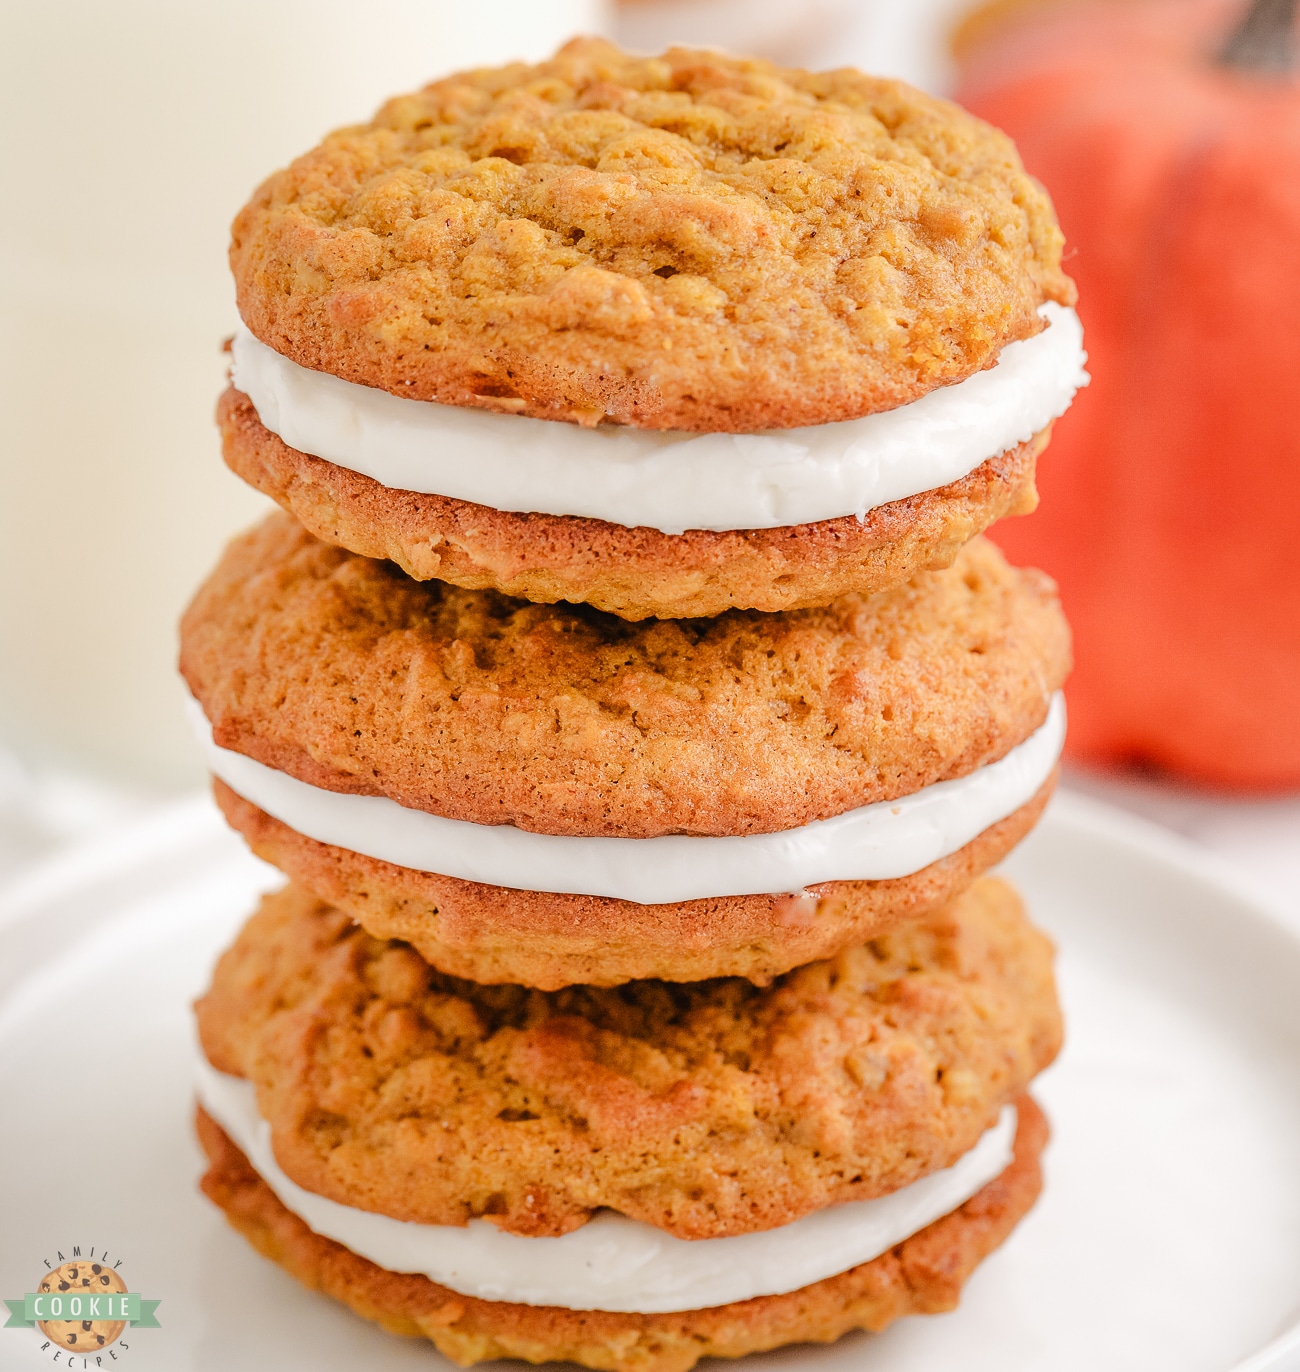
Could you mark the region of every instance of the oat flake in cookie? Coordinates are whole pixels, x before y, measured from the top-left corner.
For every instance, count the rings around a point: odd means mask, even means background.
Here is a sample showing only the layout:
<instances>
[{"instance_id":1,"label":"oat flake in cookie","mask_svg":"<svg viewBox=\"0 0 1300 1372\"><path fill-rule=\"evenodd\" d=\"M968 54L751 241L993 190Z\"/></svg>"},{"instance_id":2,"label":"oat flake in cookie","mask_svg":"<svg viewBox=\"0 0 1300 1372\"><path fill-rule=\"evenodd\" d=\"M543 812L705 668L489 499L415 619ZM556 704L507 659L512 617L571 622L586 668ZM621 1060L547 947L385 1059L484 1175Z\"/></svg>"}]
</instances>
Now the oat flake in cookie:
<instances>
[{"instance_id":1,"label":"oat flake in cookie","mask_svg":"<svg viewBox=\"0 0 1300 1372\"><path fill-rule=\"evenodd\" d=\"M398 562L410 573L547 601L585 601L629 618L699 616L737 606L773 610L823 604L848 591L878 589L950 560L962 543L1000 516L1033 508L1033 461L1081 378L1072 285L1060 270L1061 239L1045 194L1025 174L1008 139L948 103L853 71L815 74L685 49L654 59L628 57L602 41L577 40L546 64L462 73L387 104L371 124L342 130L264 184L236 220L231 256L250 355L261 348L271 371L222 400L226 461L324 538ZM429 448L458 454L470 437L508 473L489 481L487 456L461 463L454 485L412 477L390 449L412 450L397 430L432 426ZM594 465L512 503L511 492L550 464L541 450L568 441L575 461L603 433ZM377 399L387 403L358 454L339 447L318 421L337 402L341 434ZM891 440L859 435L853 424L919 420L937 404L937 416ZM970 415L1002 415L982 439L971 439ZM797 430L820 456L799 457L781 437ZM712 441L673 467L678 441ZM295 443L295 405L313 434Z\"/></svg>"}]
</instances>

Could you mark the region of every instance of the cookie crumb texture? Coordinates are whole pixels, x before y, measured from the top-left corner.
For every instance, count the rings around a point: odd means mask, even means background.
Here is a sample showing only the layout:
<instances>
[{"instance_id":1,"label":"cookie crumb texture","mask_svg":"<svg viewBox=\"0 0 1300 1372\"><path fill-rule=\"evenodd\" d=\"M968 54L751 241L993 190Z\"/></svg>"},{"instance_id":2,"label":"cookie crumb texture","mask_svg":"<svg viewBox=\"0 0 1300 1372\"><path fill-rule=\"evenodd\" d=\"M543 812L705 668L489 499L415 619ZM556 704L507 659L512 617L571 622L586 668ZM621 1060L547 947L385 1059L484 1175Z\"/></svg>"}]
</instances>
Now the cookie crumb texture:
<instances>
[{"instance_id":1,"label":"cookie crumb texture","mask_svg":"<svg viewBox=\"0 0 1300 1372\"><path fill-rule=\"evenodd\" d=\"M225 461L232 471L292 514L315 536L368 557L390 559L416 580L436 579L472 589L491 589L541 603L583 602L626 619L711 617L733 608L776 611L823 606L846 593L874 593L905 581L918 571L948 566L962 545L1003 516L1029 513L1036 507L1035 468L1051 429L999 455L953 483L878 506L865 514L772 529L669 534L647 527L630 528L597 519L501 511L453 498L386 488L367 476L291 448L261 424L249 399L230 387L217 407Z\"/></svg>"},{"instance_id":2,"label":"cookie crumb texture","mask_svg":"<svg viewBox=\"0 0 1300 1372\"><path fill-rule=\"evenodd\" d=\"M945 571L925 572L879 597L846 596L826 608L775 615L738 611L710 620L627 622L585 607L545 606L405 576L397 567L321 543L280 512L232 543L183 619L181 669L221 745L326 790L388 797L406 807L482 824L511 824L540 833L640 837L676 832L721 835L779 831L959 776L1002 756L1040 725L1069 667L1069 634L1052 583L1038 572L1011 569L989 541L974 539Z\"/></svg>"},{"instance_id":3,"label":"cookie crumb texture","mask_svg":"<svg viewBox=\"0 0 1300 1372\"><path fill-rule=\"evenodd\" d=\"M740 978L685 984L646 980L615 988L574 987L554 993L460 981L434 971L407 944L373 939L341 912L292 887L268 898L218 964L212 988L197 1006L201 1045L214 1067L253 1080L279 1163L295 1182L341 1203L424 1224L459 1224L483 1216L513 1234L556 1235L572 1231L604 1206L691 1240L769 1229L837 1202L883 1195L957 1161L1057 1053L1061 1032L1049 941L1027 922L1016 894L1003 882L985 878L938 912L831 959L793 971L763 990Z\"/></svg>"},{"instance_id":4,"label":"cookie crumb texture","mask_svg":"<svg viewBox=\"0 0 1300 1372\"><path fill-rule=\"evenodd\" d=\"M231 257L241 315L258 338L300 364L407 397L592 424L605 420L655 428L743 431L845 420L900 405L990 365L1003 345L1039 331L1038 305L1074 301L1073 285L1060 269L1062 239L1046 194L1024 172L1010 139L946 101L847 69L815 74L703 51L675 49L658 58L629 57L602 40L580 39L545 63L459 73L385 105L370 124L343 129L266 181L234 221Z\"/></svg>"},{"instance_id":5,"label":"cookie crumb texture","mask_svg":"<svg viewBox=\"0 0 1300 1372\"><path fill-rule=\"evenodd\" d=\"M701 1357L737 1357L799 1342L829 1343L856 1329L878 1332L903 1315L947 1312L957 1307L963 1285L977 1265L1004 1241L1041 1191L1040 1157L1048 1136L1046 1121L1032 1100L1021 1096L1014 1159L1007 1169L958 1209L868 1263L794 1292L679 1314L639 1315L534 1307L462 1296L421 1276L389 1272L311 1230L283 1206L221 1129L200 1108L196 1128L210 1164L202 1183L204 1192L258 1251L307 1285L347 1304L354 1312L394 1333L430 1339L444 1356L463 1366L501 1357L536 1362L567 1361L604 1372L688 1372Z\"/></svg>"}]
</instances>

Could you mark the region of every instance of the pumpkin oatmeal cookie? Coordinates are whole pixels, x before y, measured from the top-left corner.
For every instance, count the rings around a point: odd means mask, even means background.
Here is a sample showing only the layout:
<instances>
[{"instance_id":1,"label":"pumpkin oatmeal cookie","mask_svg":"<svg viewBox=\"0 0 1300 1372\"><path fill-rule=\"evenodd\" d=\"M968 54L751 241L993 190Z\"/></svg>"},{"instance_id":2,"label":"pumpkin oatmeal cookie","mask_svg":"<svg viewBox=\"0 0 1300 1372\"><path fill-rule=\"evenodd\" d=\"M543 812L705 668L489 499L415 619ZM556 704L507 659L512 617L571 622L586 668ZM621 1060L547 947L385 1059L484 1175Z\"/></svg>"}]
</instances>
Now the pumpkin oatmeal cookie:
<instances>
[{"instance_id":1,"label":"pumpkin oatmeal cookie","mask_svg":"<svg viewBox=\"0 0 1300 1372\"><path fill-rule=\"evenodd\" d=\"M1031 1098L1017 1099L1018 1126L1012 1163L960 1207L873 1260L792 1293L677 1314L621 1314L513 1304L460 1295L421 1276L390 1272L311 1230L280 1201L217 1124L200 1108L197 1120L199 1138L209 1161L202 1189L255 1248L311 1289L320 1290L393 1333L429 1339L447 1357L462 1366L497 1358L571 1362L603 1372L688 1372L701 1357L738 1357L798 1342L832 1342L853 1329L879 1331L901 1316L954 1310L968 1276L1007 1236L1034 1203L1041 1188L1040 1156L1047 1141L1047 1124Z\"/></svg>"},{"instance_id":2,"label":"pumpkin oatmeal cookie","mask_svg":"<svg viewBox=\"0 0 1300 1372\"><path fill-rule=\"evenodd\" d=\"M1069 637L1052 584L1038 572L1011 570L990 543L975 539L947 570L920 573L908 583L873 597L846 596L826 608L779 615L734 611L715 619L629 623L584 607L550 607L408 578L398 568L321 543L281 513L234 541L182 621L181 669L219 744L322 791L388 798L408 809L487 826L507 824L542 834L639 838L670 834L741 835L784 831L879 801L892 801L1000 759L1041 726L1069 666Z\"/></svg>"},{"instance_id":3,"label":"pumpkin oatmeal cookie","mask_svg":"<svg viewBox=\"0 0 1300 1372\"><path fill-rule=\"evenodd\" d=\"M900 405L988 366L1005 344L1037 333L1044 301L1073 302L1073 286L1060 267L1062 239L1045 192L1023 171L1010 139L948 102L848 69L816 74L711 52L675 49L658 58L633 57L600 40L581 39L542 64L462 72L386 104L371 123L342 129L265 182L235 220L230 256L241 316L257 338L300 365L407 397L590 423L602 418L654 429L748 431L845 420Z\"/></svg>"},{"instance_id":4,"label":"pumpkin oatmeal cookie","mask_svg":"<svg viewBox=\"0 0 1300 1372\"><path fill-rule=\"evenodd\" d=\"M641 980L618 988L574 987L550 993L513 986L482 986L437 973L406 944L371 938L346 915L291 886L267 899L217 965L212 987L196 1007L201 1044L213 1068L252 1080L279 1166L298 1185L343 1204L426 1224L459 1225L483 1215L511 1234L560 1236L606 1207L688 1240L770 1229L835 1203L884 1195L957 1161L1056 1054L1061 1033L1049 941L1030 925L1013 890L987 877L942 909L831 959L788 973L766 989L737 978L685 984Z\"/></svg>"}]
</instances>

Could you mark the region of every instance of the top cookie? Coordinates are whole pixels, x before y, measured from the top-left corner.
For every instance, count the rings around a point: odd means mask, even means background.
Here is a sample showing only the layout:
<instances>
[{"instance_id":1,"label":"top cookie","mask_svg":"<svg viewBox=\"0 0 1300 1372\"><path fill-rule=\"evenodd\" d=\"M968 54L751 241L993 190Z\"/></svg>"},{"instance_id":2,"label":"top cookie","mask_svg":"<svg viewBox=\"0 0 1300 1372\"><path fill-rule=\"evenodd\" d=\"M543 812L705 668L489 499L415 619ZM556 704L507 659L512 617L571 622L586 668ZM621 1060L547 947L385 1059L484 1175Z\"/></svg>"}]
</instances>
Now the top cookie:
<instances>
[{"instance_id":1,"label":"top cookie","mask_svg":"<svg viewBox=\"0 0 1300 1372\"><path fill-rule=\"evenodd\" d=\"M960 777L1003 757L1041 725L1070 665L1069 635L1052 583L1038 572L1010 569L990 542L976 539L944 571L924 573L878 598L846 597L827 608L774 616L735 612L707 621L626 623L584 608L551 608L407 578L394 567L321 544L280 513L232 543L182 620L181 671L221 745L325 791L386 797L405 807L483 825L509 824L541 834L636 838L682 833L714 836L779 832Z\"/></svg>"},{"instance_id":2,"label":"top cookie","mask_svg":"<svg viewBox=\"0 0 1300 1372\"><path fill-rule=\"evenodd\" d=\"M231 255L240 311L252 333L298 364L404 396L594 425L602 419L649 428L742 431L840 421L895 407L992 364L1003 345L1039 331L1041 303L1073 301L1073 285L1060 269L1061 236L1045 193L1024 173L1010 139L954 106L900 84L847 70L815 74L698 50L674 49L659 58L632 58L602 40L574 40L548 62L461 73L387 103L370 124L341 130L265 183L235 220Z\"/></svg>"}]
</instances>

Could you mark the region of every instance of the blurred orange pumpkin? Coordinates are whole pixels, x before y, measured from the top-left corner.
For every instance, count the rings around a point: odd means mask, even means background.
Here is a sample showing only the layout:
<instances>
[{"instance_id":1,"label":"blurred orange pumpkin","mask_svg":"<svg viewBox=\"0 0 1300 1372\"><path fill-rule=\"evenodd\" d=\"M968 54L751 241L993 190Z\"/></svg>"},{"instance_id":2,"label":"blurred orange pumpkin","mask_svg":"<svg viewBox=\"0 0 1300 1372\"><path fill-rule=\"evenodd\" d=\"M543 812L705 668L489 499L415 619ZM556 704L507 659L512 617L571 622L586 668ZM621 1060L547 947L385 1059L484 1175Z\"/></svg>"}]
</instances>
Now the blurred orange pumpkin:
<instances>
[{"instance_id":1,"label":"blurred orange pumpkin","mask_svg":"<svg viewBox=\"0 0 1300 1372\"><path fill-rule=\"evenodd\" d=\"M1258 0L1244 26L1241 0L1107 0L1056 4L1001 0L958 31L959 101L1015 138L1026 165L1051 191L1072 253L1068 265L1078 284L1093 383L1061 422L1040 468L1041 507L1033 516L1001 525L995 535L1015 560L1043 566L1058 579L1076 635L1077 668L1070 684L1072 754L1095 763L1145 762L1218 786L1258 789L1300 786L1300 82L1290 71L1295 0Z\"/></svg>"}]
</instances>

